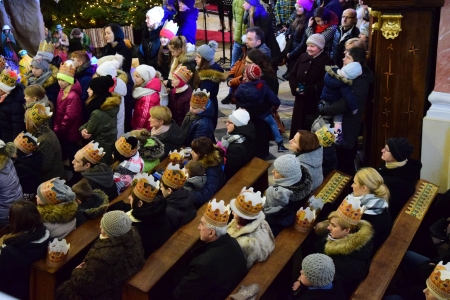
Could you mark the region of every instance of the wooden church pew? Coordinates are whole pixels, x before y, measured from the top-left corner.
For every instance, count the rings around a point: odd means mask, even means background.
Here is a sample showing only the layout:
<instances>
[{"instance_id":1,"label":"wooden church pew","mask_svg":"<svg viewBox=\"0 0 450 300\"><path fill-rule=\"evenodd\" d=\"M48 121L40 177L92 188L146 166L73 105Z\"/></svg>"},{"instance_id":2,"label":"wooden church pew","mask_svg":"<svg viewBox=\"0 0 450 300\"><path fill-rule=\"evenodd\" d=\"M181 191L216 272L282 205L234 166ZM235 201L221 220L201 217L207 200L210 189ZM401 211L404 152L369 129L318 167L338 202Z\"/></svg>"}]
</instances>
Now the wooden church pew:
<instances>
[{"instance_id":1,"label":"wooden church pew","mask_svg":"<svg viewBox=\"0 0 450 300\"><path fill-rule=\"evenodd\" d=\"M368 276L362 281L353 295L351 299L358 300L369 300L382 299L385 292L401 261L409 246L427 211L438 192L438 187L432 183L421 179L416 185L416 192L408 201L405 205L395 221L390 235L384 243L378 250L371 262Z\"/></svg>"}]
</instances>

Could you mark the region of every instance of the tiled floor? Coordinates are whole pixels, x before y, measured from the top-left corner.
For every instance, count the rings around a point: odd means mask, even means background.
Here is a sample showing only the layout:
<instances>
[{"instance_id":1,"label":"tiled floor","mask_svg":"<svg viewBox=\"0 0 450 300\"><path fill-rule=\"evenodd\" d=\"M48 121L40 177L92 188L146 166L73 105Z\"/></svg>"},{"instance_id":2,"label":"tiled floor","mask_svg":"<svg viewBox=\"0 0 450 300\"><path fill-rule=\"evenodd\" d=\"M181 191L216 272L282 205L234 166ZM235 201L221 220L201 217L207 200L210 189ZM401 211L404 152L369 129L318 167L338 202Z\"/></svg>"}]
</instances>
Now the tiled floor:
<instances>
[{"instance_id":1,"label":"tiled floor","mask_svg":"<svg viewBox=\"0 0 450 300\"><path fill-rule=\"evenodd\" d=\"M292 108L294 98L291 93L288 82L286 81L279 80L280 86L278 96L283 103L279 108L279 112L281 119L285 122L287 131L284 135L285 146L288 147L289 127L292 112ZM225 128L225 123L229 114L235 109L235 105L229 104L224 105L220 103L221 99L225 98L228 93L228 88L225 83L221 83L218 96L219 102L219 109L224 115L224 117L220 117L218 121L217 129L221 129ZM207 30L218 30L219 26L219 19L217 15L209 13L207 17ZM270 153L276 158L284 153L277 153L277 147L275 142L271 142ZM197 26L200 30L204 29L204 16L201 11L197 22ZM215 55L215 60L218 61L223 56L222 43L219 43L219 47ZM286 69L286 66L280 66L278 72L278 77L281 78L281 75L285 73ZM230 54L229 49L230 45L226 42L225 47L226 51L225 53L228 59ZM271 174L273 166L269 170L268 174L269 178L269 184L273 184L273 180ZM205 43L205 41L197 41L197 47ZM222 67L229 67L228 63ZM269 161L273 163L273 160Z\"/></svg>"}]
</instances>

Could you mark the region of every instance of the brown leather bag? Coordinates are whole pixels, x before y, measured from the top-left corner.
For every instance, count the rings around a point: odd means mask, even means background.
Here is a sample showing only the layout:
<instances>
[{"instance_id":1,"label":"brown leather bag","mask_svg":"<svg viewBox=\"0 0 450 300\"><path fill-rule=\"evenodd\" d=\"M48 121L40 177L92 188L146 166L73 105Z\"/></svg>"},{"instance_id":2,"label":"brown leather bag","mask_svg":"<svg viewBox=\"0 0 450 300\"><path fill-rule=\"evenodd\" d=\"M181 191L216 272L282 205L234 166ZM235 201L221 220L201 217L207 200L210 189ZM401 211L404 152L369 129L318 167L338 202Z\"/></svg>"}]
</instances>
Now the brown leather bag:
<instances>
[{"instance_id":1,"label":"brown leather bag","mask_svg":"<svg viewBox=\"0 0 450 300\"><path fill-rule=\"evenodd\" d=\"M278 111L272 111L272 114L277 124L278 128L280 132L280 134L282 134L286 132L285 124L284 123L281 119L279 115Z\"/></svg>"}]
</instances>

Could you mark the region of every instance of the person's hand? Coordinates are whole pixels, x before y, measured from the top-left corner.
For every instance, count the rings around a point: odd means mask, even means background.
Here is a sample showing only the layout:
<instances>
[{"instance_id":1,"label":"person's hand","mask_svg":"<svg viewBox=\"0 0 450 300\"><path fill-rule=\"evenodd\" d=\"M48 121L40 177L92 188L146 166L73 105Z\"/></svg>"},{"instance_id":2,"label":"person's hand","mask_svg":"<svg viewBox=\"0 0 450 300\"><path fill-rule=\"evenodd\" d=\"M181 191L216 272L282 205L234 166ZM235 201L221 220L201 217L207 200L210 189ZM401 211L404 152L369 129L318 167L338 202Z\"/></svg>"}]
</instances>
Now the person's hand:
<instances>
[{"instance_id":1,"label":"person's hand","mask_svg":"<svg viewBox=\"0 0 450 300\"><path fill-rule=\"evenodd\" d=\"M294 282L292 289L294 291L295 291L301 286L301 282L299 281L295 281L297 282Z\"/></svg>"},{"instance_id":2,"label":"person's hand","mask_svg":"<svg viewBox=\"0 0 450 300\"><path fill-rule=\"evenodd\" d=\"M82 137L85 139L89 139L91 136L92 135L88 133L87 129L83 129L81 132Z\"/></svg>"},{"instance_id":3,"label":"person's hand","mask_svg":"<svg viewBox=\"0 0 450 300\"><path fill-rule=\"evenodd\" d=\"M83 262L76 267L77 268L83 268L85 264L85 262Z\"/></svg>"},{"instance_id":4,"label":"person's hand","mask_svg":"<svg viewBox=\"0 0 450 300\"><path fill-rule=\"evenodd\" d=\"M311 17L308 22L308 27L309 27L313 26L314 22L314 18L312 17Z\"/></svg>"}]
</instances>

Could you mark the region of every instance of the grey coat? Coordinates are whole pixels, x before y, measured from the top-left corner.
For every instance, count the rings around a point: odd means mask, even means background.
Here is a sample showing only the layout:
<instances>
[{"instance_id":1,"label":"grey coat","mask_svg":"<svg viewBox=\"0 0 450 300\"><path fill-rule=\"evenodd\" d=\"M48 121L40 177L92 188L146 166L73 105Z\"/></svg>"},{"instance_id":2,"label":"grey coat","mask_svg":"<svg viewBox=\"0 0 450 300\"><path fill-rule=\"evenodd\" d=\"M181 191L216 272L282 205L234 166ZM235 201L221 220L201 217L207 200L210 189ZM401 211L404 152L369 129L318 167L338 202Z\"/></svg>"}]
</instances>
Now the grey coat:
<instances>
[{"instance_id":1,"label":"grey coat","mask_svg":"<svg viewBox=\"0 0 450 300\"><path fill-rule=\"evenodd\" d=\"M315 190L323 181L322 163L323 159L323 148L321 145L319 149L306 153L296 154L299 160L300 164L308 169L312 177L312 190Z\"/></svg>"},{"instance_id":2,"label":"grey coat","mask_svg":"<svg viewBox=\"0 0 450 300\"><path fill-rule=\"evenodd\" d=\"M1 154L0 161L0 226L5 226L9 224L9 218L8 220L9 210L10 206L16 201L21 200L23 196L22 189L15 169L12 160Z\"/></svg>"}]
</instances>

